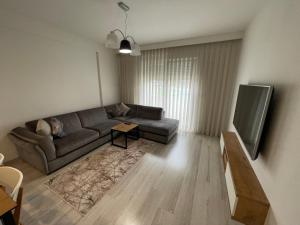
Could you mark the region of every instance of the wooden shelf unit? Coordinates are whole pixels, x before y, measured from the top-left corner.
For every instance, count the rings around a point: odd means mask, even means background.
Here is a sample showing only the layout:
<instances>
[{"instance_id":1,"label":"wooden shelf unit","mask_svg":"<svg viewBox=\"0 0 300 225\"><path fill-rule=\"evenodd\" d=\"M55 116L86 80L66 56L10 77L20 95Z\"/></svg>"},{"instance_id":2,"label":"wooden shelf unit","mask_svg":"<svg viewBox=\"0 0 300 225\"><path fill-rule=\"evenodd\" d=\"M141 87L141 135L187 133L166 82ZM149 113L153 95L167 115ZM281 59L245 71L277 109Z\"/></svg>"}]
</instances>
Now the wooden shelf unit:
<instances>
[{"instance_id":1,"label":"wooden shelf unit","mask_svg":"<svg viewBox=\"0 0 300 225\"><path fill-rule=\"evenodd\" d=\"M233 132L223 132L220 143L221 143L221 149L225 171L225 176L231 211L232 219L240 222L246 225L264 225L269 209L269 202L261 186L241 145L235 133Z\"/></svg>"}]
</instances>

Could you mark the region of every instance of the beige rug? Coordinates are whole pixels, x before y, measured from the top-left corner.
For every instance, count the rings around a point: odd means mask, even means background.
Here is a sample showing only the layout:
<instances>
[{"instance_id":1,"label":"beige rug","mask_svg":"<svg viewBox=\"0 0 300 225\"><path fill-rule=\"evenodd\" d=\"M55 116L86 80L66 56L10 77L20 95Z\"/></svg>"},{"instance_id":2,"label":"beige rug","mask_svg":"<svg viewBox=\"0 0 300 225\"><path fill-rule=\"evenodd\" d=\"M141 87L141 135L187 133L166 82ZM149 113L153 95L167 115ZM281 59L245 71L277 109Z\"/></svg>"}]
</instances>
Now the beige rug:
<instances>
[{"instance_id":1,"label":"beige rug","mask_svg":"<svg viewBox=\"0 0 300 225\"><path fill-rule=\"evenodd\" d=\"M125 175L128 171L146 152L150 152L158 148L160 144L144 139L138 139L140 140L130 142L127 150L107 144L101 147L89 156L76 162L68 168L52 178L45 183L49 188L60 196L82 214L86 214L90 208L92 208L103 196L121 177Z\"/></svg>"}]
</instances>

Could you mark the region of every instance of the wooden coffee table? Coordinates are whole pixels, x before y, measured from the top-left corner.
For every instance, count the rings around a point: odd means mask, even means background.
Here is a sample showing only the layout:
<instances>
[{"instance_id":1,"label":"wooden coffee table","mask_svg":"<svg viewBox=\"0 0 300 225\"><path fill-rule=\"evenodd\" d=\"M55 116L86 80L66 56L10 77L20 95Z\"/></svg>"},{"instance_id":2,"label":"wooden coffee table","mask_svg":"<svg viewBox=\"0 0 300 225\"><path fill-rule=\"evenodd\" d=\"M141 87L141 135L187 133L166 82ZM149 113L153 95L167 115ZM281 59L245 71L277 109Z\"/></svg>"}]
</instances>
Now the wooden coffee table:
<instances>
[{"instance_id":1,"label":"wooden coffee table","mask_svg":"<svg viewBox=\"0 0 300 225\"><path fill-rule=\"evenodd\" d=\"M111 128L111 143L112 145L126 149L127 149L128 145L127 140L128 138L136 140L139 139L139 127L137 124L131 123L120 123L122 124L115 125L115 126ZM117 132L124 135L125 139L125 146L119 145L114 143L114 132Z\"/></svg>"}]
</instances>

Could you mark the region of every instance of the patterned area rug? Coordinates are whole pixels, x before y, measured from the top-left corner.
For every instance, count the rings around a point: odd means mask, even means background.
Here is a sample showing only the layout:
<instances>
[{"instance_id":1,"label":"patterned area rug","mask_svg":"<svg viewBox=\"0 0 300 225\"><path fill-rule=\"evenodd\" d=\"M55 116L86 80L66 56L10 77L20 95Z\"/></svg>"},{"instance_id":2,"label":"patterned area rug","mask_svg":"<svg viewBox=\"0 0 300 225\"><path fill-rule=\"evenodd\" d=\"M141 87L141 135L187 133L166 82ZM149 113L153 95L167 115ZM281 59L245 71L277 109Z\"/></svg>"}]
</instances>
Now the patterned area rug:
<instances>
[{"instance_id":1,"label":"patterned area rug","mask_svg":"<svg viewBox=\"0 0 300 225\"><path fill-rule=\"evenodd\" d=\"M90 155L76 162L68 168L50 179L45 183L49 188L60 196L82 214L86 214L103 196L121 177L127 173L130 168L147 152L150 152L158 148L160 144L144 139L138 139L140 140L130 142L127 150L107 144L101 147Z\"/></svg>"}]
</instances>

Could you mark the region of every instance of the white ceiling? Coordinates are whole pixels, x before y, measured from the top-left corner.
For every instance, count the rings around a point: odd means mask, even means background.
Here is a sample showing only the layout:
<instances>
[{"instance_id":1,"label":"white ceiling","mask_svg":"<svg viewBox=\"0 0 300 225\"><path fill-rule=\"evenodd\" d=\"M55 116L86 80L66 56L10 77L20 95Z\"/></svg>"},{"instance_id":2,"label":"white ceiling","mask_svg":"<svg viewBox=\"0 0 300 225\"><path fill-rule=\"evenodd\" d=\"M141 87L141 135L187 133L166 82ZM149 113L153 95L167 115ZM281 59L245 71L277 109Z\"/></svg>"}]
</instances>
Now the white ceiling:
<instances>
[{"instance_id":1,"label":"white ceiling","mask_svg":"<svg viewBox=\"0 0 300 225\"><path fill-rule=\"evenodd\" d=\"M241 31L245 30L247 25L263 4L264 0L122 0L131 7L128 19L128 33L132 35L140 44L147 44L188 38ZM47 22L64 29L92 39L100 42L104 42L106 36L109 31L118 27L124 30L124 13L117 5L118 0L0 0L0 8L5 8L29 17Z\"/></svg>"}]
</instances>

